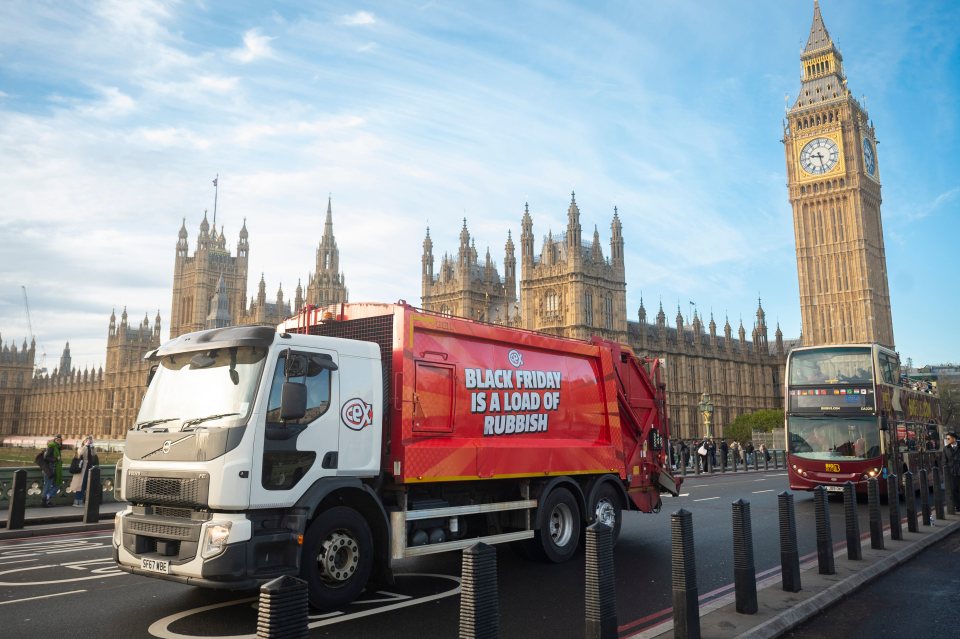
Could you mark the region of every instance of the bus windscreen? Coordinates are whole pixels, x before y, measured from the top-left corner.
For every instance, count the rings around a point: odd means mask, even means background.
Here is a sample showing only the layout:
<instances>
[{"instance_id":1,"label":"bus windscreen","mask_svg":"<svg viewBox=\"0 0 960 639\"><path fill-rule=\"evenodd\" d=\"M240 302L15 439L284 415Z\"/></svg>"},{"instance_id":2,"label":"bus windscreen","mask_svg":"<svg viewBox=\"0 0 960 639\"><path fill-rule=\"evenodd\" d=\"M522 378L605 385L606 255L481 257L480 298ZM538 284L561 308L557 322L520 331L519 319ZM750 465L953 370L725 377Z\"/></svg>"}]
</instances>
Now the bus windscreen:
<instances>
[{"instance_id":1,"label":"bus windscreen","mask_svg":"<svg viewBox=\"0 0 960 639\"><path fill-rule=\"evenodd\" d=\"M858 347L838 347L794 352L791 356L789 385L796 385L869 384L873 383L873 366L870 348Z\"/></svg>"},{"instance_id":2,"label":"bus windscreen","mask_svg":"<svg viewBox=\"0 0 960 639\"><path fill-rule=\"evenodd\" d=\"M800 457L819 460L862 459L874 458L880 456L880 432L877 418L852 418L832 419L828 417L802 417L790 415L788 419L789 452Z\"/></svg>"}]
</instances>

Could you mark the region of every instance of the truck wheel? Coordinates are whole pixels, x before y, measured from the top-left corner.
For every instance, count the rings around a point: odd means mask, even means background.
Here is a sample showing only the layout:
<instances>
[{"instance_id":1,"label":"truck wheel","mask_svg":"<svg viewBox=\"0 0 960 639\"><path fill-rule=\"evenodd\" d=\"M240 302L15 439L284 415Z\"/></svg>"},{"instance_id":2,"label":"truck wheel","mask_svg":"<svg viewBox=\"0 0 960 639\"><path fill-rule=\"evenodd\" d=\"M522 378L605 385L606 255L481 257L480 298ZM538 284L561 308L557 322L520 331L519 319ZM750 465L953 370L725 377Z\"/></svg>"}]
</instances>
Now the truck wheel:
<instances>
[{"instance_id":1,"label":"truck wheel","mask_svg":"<svg viewBox=\"0 0 960 639\"><path fill-rule=\"evenodd\" d=\"M308 583L310 604L319 609L327 609L343 605L356 599L365 587L372 571L373 561L373 546L372 535L366 520L356 511L346 507L334 507L318 515L306 532L303 544L300 575Z\"/></svg>"},{"instance_id":2,"label":"truck wheel","mask_svg":"<svg viewBox=\"0 0 960 639\"><path fill-rule=\"evenodd\" d=\"M558 487L549 493L540 508L541 523L534 539L535 544L549 562L559 563L570 559L578 547L580 535L581 517L576 499L566 488Z\"/></svg>"},{"instance_id":3,"label":"truck wheel","mask_svg":"<svg viewBox=\"0 0 960 639\"><path fill-rule=\"evenodd\" d=\"M622 520L622 505L620 496L615 487L606 482L598 488L593 502L590 506L587 514L595 522L603 523L612 529L612 540L615 545L619 536Z\"/></svg>"}]
</instances>

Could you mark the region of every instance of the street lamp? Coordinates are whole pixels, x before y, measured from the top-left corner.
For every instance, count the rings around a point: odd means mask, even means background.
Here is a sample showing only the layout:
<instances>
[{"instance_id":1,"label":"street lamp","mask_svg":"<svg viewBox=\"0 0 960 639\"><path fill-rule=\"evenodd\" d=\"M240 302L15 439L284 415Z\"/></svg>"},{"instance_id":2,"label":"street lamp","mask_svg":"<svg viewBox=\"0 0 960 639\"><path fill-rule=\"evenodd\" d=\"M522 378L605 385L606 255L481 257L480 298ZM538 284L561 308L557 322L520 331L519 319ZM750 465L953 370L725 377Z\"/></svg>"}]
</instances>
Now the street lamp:
<instances>
[{"instance_id":1,"label":"street lamp","mask_svg":"<svg viewBox=\"0 0 960 639\"><path fill-rule=\"evenodd\" d=\"M712 417L714 410L714 406L709 393L704 392L698 406L698 408L703 418L707 438L711 439L713 438L712 427Z\"/></svg>"}]
</instances>

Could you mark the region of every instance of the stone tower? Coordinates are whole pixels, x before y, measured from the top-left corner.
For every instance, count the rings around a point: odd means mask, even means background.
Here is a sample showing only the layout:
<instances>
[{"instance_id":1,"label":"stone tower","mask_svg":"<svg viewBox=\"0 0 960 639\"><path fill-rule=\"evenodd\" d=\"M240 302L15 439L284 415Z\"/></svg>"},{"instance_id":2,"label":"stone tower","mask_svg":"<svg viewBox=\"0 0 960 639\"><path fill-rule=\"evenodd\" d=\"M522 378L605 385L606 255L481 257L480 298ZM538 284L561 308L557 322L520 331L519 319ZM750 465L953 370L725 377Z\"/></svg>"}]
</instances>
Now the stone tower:
<instances>
[{"instance_id":1,"label":"stone tower","mask_svg":"<svg viewBox=\"0 0 960 639\"><path fill-rule=\"evenodd\" d=\"M598 231L595 227L591 241L583 241L579 209L573 192L567 213L568 221L565 232L556 236L550 231L545 237L539 257L535 255L532 219L526 206L521 225L521 274L520 291L523 327L571 338L588 339L594 335L625 343L627 339L626 292L623 235L618 212L615 207L611 225L610 258L604 257Z\"/></svg>"},{"instance_id":2,"label":"stone tower","mask_svg":"<svg viewBox=\"0 0 960 639\"><path fill-rule=\"evenodd\" d=\"M333 232L332 209L332 201L329 197L323 234L316 253L315 272L309 276L305 303L321 307L348 301L348 292L345 286L345 278L339 269L339 253ZM300 303L296 298L294 311L299 311Z\"/></svg>"},{"instance_id":3,"label":"stone tower","mask_svg":"<svg viewBox=\"0 0 960 639\"><path fill-rule=\"evenodd\" d=\"M793 212L804 345L876 342L893 348L894 341L880 206L881 200L875 131L865 108L855 99L848 88L841 54L828 33L816 0L809 38L801 57L801 88L796 101L787 114L783 141L785 149L789 195Z\"/></svg>"},{"instance_id":4,"label":"stone tower","mask_svg":"<svg viewBox=\"0 0 960 639\"><path fill-rule=\"evenodd\" d=\"M210 302L218 288L218 282L223 279L229 314L234 319L243 317L246 306L246 293L249 252L248 235L245 220L239 235L236 257L226 248L226 238L222 228L218 233L215 224L211 230L205 211L193 256L189 255L188 235L184 220L179 233L176 252L172 299L170 337L174 338L185 333L204 329L210 308Z\"/></svg>"},{"instance_id":5,"label":"stone tower","mask_svg":"<svg viewBox=\"0 0 960 639\"><path fill-rule=\"evenodd\" d=\"M422 269L422 307L426 310L478 320L506 324L512 323L516 316L516 291L514 246L509 231L505 246L504 279L499 273L488 248L483 263L479 261L475 243L472 239L465 218L460 234L460 245L456 256L443 255L438 273L434 273L433 243L428 228L423 244Z\"/></svg>"}]
</instances>

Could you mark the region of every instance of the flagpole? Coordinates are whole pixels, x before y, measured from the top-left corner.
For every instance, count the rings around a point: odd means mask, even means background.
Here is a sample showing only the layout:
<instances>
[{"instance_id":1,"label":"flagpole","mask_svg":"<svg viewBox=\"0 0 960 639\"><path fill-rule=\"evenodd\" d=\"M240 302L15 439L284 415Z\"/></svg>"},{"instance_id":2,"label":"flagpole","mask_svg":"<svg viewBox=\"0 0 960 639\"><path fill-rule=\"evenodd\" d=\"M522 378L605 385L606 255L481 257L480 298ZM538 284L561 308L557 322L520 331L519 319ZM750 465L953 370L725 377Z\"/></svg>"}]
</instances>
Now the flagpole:
<instances>
[{"instance_id":1,"label":"flagpole","mask_svg":"<svg viewBox=\"0 0 960 639\"><path fill-rule=\"evenodd\" d=\"M218 173L213 181L213 185L215 186L215 197L214 208L213 221L214 231L216 228L216 218L217 208L218 186L219 175Z\"/></svg>"}]
</instances>

